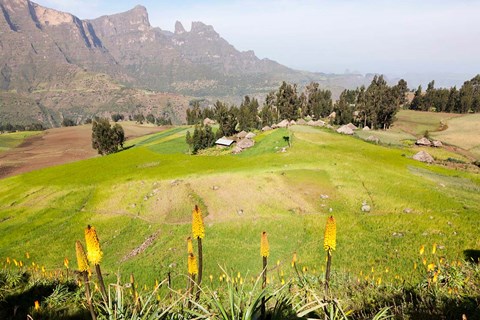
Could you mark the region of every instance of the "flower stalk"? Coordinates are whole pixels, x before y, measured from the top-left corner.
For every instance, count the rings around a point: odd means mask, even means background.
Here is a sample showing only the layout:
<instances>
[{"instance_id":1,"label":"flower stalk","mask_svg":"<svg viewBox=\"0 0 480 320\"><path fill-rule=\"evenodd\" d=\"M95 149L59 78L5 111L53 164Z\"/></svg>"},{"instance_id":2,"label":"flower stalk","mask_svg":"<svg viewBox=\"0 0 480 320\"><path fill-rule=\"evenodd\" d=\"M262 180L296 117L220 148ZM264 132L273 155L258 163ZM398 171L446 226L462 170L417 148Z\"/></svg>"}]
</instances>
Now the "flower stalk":
<instances>
[{"instance_id":1,"label":"flower stalk","mask_svg":"<svg viewBox=\"0 0 480 320\"><path fill-rule=\"evenodd\" d=\"M89 224L85 230L85 236L87 251L87 255L88 261L95 265L95 271L97 275L100 291L105 302L107 301L107 295L102 274L101 272L100 263L103 256L103 252L101 250L99 240L95 228Z\"/></svg>"}]
</instances>

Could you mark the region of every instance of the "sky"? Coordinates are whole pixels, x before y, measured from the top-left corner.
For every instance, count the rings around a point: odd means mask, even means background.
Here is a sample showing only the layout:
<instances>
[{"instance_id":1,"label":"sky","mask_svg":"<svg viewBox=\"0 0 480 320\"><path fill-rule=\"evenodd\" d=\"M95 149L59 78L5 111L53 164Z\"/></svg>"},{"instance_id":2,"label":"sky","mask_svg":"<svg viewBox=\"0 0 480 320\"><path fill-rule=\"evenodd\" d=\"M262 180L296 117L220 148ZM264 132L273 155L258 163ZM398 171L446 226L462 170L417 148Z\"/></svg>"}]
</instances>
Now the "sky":
<instances>
[{"instance_id":1,"label":"sky","mask_svg":"<svg viewBox=\"0 0 480 320\"><path fill-rule=\"evenodd\" d=\"M200 21L213 26L221 36L241 51L253 50L259 58L268 58L295 69L331 73L357 72L364 73L381 73L393 75L418 74L461 74L472 75L480 73L480 1L470 0L414 0L393 1L387 0L265 0L259 1L243 0L224 1L180 0L98 0L94 1L74 0L32 0L42 5L71 13L81 18L94 18L104 15L127 11L139 3L147 8L151 25L166 30L173 31L176 19L180 21L188 31L192 21Z\"/></svg>"}]
</instances>

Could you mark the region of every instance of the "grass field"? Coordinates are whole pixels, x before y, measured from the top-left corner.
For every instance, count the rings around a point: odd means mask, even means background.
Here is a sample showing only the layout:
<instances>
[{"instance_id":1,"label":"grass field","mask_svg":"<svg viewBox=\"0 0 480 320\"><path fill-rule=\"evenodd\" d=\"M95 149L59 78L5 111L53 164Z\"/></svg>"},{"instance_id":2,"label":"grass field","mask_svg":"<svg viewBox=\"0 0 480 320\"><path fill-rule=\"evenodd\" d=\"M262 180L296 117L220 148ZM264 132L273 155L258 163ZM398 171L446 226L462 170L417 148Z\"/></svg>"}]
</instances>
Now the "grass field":
<instances>
[{"instance_id":1,"label":"grass field","mask_svg":"<svg viewBox=\"0 0 480 320\"><path fill-rule=\"evenodd\" d=\"M431 136L452 145L457 146L470 152L478 159L480 159L480 114L473 114L451 119L447 122L448 127L445 131L435 132Z\"/></svg>"},{"instance_id":2,"label":"grass field","mask_svg":"<svg viewBox=\"0 0 480 320\"><path fill-rule=\"evenodd\" d=\"M6 151L10 149L14 148L18 146L27 138L41 133L42 132L34 131L25 131L21 132L7 133L0 134L0 152Z\"/></svg>"},{"instance_id":3,"label":"grass field","mask_svg":"<svg viewBox=\"0 0 480 320\"><path fill-rule=\"evenodd\" d=\"M190 219L193 206L198 203L206 217L206 236L204 240L205 275L213 275L214 282L222 272L219 266L246 274L259 274L259 241L262 230L269 233L271 252L270 261L278 262L286 272L294 251L298 253L300 265L317 274L321 274L325 256L323 250L323 229L327 216L334 215L337 220L338 242L332 269L338 274L356 276L367 273L383 278L385 282L412 281L413 263L419 262L418 251L421 245L438 245L439 255L452 259L463 258L465 250L478 250L480 246L478 218L480 210L480 177L474 174L421 163L410 159L408 150L372 144L324 129L296 126L288 130L280 129L258 134L256 146L238 155L188 156L184 137L187 127L175 128L131 141L136 146L117 154L44 169L1 180L0 193L0 256L25 260L25 252L29 252L31 260L51 270L61 268L64 257L75 262L74 241L83 238L83 229L90 223L97 228L104 252L104 271L110 281L119 270L123 276L134 272L139 282L150 283L170 271L174 276L174 286L183 287L186 267L186 239L191 233ZM151 246L136 256L125 258L149 237L158 232L158 236ZM286 145L282 137L289 133L294 144L285 153L277 152ZM363 200L373 208L369 213L360 211Z\"/></svg>"}]
</instances>

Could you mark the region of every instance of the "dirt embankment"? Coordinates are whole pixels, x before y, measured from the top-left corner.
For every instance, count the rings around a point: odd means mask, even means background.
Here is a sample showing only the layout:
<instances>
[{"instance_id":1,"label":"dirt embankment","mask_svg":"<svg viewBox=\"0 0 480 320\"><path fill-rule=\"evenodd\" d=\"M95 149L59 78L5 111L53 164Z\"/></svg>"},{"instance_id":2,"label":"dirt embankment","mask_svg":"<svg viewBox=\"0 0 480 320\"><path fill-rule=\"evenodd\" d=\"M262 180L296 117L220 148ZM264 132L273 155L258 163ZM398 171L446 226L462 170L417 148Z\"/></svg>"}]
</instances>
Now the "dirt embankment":
<instances>
[{"instance_id":1,"label":"dirt embankment","mask_svg":"<svg viewBox=\"0 0 480 320\"><path fill-rule=\"evenodd\" d=\"M22 144L15 148L2 153L0 153L0 179L47 167L76 161L93 157L97 155L97 151L92 148L91 143L91 125L85 125L76 127L56 128L47 130L41 134L26 139ZM125 133L127 139L129 139L165 130L161 127L147 126L138 125L131 123L122 123Z\"/></svg>"}]
</instances>

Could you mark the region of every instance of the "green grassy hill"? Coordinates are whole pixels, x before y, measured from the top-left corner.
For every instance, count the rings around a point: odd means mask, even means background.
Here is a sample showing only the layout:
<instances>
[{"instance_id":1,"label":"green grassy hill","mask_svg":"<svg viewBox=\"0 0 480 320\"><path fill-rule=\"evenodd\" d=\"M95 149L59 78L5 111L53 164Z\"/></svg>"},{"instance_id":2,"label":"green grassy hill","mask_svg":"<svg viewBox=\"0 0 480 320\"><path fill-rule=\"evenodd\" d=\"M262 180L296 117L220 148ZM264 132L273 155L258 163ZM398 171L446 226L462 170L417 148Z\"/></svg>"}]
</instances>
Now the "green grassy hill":
<instances>
[{"instance_id":1,"label":"green grassy hill","mask_svg":"<svg viewBox=\"0 0 480 320\"><path fill-rule=\"evenodd\" d=\"M390 148L365 142L357 138L340 135L328 130L299 126L258 134L256 146L238 155L188 156L184 136L188 127L180 127L132 141L136 146L117 154L45 169L2 180L0 186L0 255L46 266L47 270L62 268L64 256L75 262L74 242L83 239L83 230L89 223L97 228L104 252L104 269L111 279L118 270L124 275L134 271L138 281L146 283L170 271L179 278L173 284L182 287L185 282L180 276L186 269L186 239L191 233L190 221L192 208L198 203L205 216L206 236L204 240L205 274L217 279L222 272L218 265L243 273L257 274L259 269L259 241L262 230L269 232L271 260L287 267L295 250L301 264L316 273L322 272L325 256L323 250L323 229L327 216L334 215L337 220L337 245L333 265L334 272L356 276L368 273L388 281L409 280L414 263L419 262L418 250L423 244L429 249L434 243L438 245L438 255L453 259L463 258L465 250L479 249L480 177L475 174L417 162L409 158L415 151L410 149ZM130 254L152 235L156 236L155 242L136 255ZM294 144L285 153L280 152L285 143L282 137L289 133ZM364 200L372 207L370 212L360 211Z\"/></svg>"}]
</instances>

